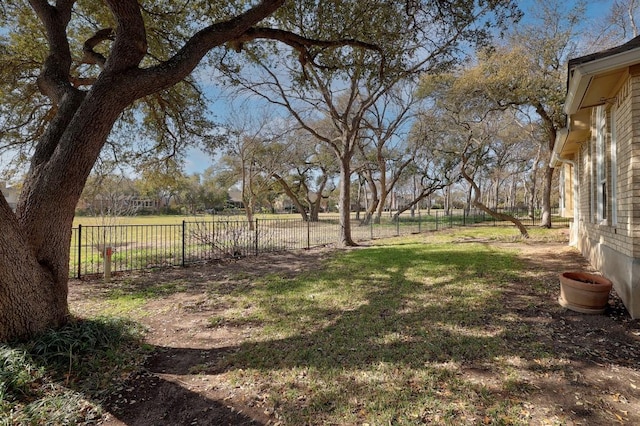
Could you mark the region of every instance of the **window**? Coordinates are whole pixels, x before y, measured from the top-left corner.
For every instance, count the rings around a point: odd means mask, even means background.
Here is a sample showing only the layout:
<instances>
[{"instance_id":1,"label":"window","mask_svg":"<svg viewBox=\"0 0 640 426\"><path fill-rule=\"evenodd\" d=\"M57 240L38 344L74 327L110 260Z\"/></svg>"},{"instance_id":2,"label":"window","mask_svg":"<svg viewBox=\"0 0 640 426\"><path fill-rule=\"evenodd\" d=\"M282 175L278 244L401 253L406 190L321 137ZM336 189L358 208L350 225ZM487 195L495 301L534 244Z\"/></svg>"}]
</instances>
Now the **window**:
<instances>
[{"instance_id":1,"label":"window","mask_svg":"<svg viewBox=\"0 0 640 426\"><path fill-rule=\"evenodd\" d=\"M617 131L615 110L612 110L610 118L611 122L610 129L610 177L611 187L610 193L611 217L611 225L617 225L617 183Z\"/></svg>"},{"instance_id":2,"label":"window","mask_svg":"<svg viewBox=\"0 0 640 426\"><path fill-rule=\"evenodd\" d=\"M607 185L606 162L606 154L605 147L606 141L605 137L606 125L606 112L604 106L599 106L596 110L596 177L596 223L601 223L606 221L607 217Z\"/></svg>"}]
</instances>

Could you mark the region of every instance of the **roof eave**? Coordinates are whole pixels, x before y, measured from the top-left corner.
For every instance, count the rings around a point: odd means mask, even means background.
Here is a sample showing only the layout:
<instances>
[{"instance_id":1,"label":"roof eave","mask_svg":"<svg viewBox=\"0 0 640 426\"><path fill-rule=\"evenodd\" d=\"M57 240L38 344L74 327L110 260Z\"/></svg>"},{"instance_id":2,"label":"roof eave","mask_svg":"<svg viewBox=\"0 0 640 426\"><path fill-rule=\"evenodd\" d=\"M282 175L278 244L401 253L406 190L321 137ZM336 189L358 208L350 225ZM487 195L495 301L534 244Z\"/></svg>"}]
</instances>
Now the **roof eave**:
<instances>
[{"instance_id":1,"label":"roof eave","mask_svg":"<svg viewBox=\"0 0 640 426\"><path fill-rule=\"evenodd\" d=\"M640 48L636 48L613 55L600 58L577 65L569 70L570 74L568 91L564 109L565 113L569 115L576 113L581 107L582 101L589 87L591 81L594 76L618 69L630 66L640 62Z\"/></svg>"}]
</instances>

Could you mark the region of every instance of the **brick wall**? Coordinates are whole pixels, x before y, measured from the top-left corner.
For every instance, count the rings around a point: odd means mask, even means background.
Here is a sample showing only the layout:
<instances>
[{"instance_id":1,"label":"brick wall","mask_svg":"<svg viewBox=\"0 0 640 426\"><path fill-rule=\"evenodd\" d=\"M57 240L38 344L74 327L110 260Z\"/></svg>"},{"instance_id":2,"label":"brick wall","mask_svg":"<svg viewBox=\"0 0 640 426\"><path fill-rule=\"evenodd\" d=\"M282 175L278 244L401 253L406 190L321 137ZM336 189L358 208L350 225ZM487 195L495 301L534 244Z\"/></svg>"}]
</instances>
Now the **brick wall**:
<instances>
[{"instance_id":1,"label":"brick wall","mask_svg":"<svg viewBox=\"0 0 640 426\"><path fill-rule=\"evenodd\" d=\"M640 162L636 160L640 157L640 74L632 76L622 84L613 102L607 104L607 132L605 140L607 187L608 198L606 220L602 222L596 223L597 184L596 179L596 138L595 125L592 125L591 137L582 144L576 161L579 168L579 179L578 183L580 218L579 230L591 241L591 247L603 244L627 256L636 257L640 254L640 231L634 231L640 227ZM617 146L616 207L612 202L611 137L612 119L615 119ZM612 209L617 207L617 223L613 223ZM602 260L596 256L592 261L597 268ZM594 107L591 123L595 123L595 109Z\"/></svg>"}]
</instances>

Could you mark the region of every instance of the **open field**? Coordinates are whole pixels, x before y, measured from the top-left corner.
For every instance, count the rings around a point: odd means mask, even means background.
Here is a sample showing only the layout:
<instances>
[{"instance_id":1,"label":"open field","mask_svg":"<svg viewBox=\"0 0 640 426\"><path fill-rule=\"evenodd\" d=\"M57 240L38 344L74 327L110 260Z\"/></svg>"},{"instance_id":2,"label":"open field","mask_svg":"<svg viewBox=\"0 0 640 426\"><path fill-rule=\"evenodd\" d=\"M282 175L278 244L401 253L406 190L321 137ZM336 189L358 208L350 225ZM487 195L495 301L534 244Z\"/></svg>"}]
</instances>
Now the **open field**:
<instances>
[{"instance_id":1,"label":"open field","mask_svg":"<svg viewBox=\"0 0 640 426\"><path fill-rule=\"evenodd\" d=\"M197 215L148 215L109 217L75 216L73 227L80 225L87 226L122 225L173 225L180 224L184 221L245 221L247 217L242 214L199 214ZM433 209L430 211L422 210L414 212L414 217L418 217L424 222L435 221L437 217L441 218L445 216L443 210ZM264 220L283 219L293 219L297 220L301 219L300 213L286 213L272 214L256 213L255 218ZM319 218L325 220L338 218L338 213L320 213ZM455 208L452 212L452 217L458 217L463 215L462 210ZM391 216L387 211L383 216L383 221L388 221ZM403 218L411 217L411 213L408 211L402 214ZM352 213L352 219L356 224L358 219L356 213ZM519 216L524 220L524 213ZM361 217L365 214L361 212Z\"/></svg>"},{"instance_id":2,"label":"open field","mask_svg":"<svg viewBox=\"0 0 640 426\"><path fill-rule=\"evenodd\" d=\"M129 339L123 353L138 361L138 367L104 360L104 368L122 374L112 383L94 376L95 387L81 386L81 364L62 363L58 387L80 395L87 404L86 412L101 417L105 425L206 424L356 425L421 424L480 425L585 425L640 424L640 323L630 318L614 293L606 314L591 316L568 311L558 305L558 271L590 268L575 250L565 246L566 230L535 230L530 241L521 241L510 228L468 228L383 240L359 248L295 251L161 271L119 276L112 283L72 281L70 299L74 314L83 318L124 317L144 326L142 359Z\"/></svg>"},{"instance_id":3,"label":"open field","mask_svg":"<svg viewBox=\"0 0 640 426\"><path fill-rule=\"evenodd\" d=\"M175 225L180 224L184 221L190 222L197 221L246 221L246 216L241 214L199 214L195 215L146 215L128 216L108 217L76 216L74 219L74 228L79 225L88 226L121 225ZM297 213L266 214L258 213L253 217L259 220L280 219L290 219L301 220L301 215ZM322 218L337 218L337 213L324 213L319 216Z\"/></svg>"},{"instance_id":4,"label":"open field","mask_svg":"<svg viewBox=\"0 0 640 426\"><path fill-rule=\"evenodd\" d=\"M183 266L196 262L233 257L256 255L262 253L315 247L338 243L340 238L339 218L334 215L322 215L319 221L305 222L297 215L259 215L251 224L239 216L201 216L188 218L165 216L152 216L109 218L110 222L94 225L89 223L100 223L95 218L79 224L74 230L71 243L70 275L77 278L88 275L102 274L105 267L105 252L107 248L112 252L111 271L125 271L172 266ZM353 218L352 236L355 241L364 241L392 236L405 235L454 226L461 226L465 220L462 215L445 217L442 212L436 212L431 216L407 216L396 222L385 218L379 223L372 223L363 226Z\"/></svg>"},{"instance_id":5,"label":"open field","mask_svg":"<svg viewBox=\"0 0 640 426\"><path fill-rule=\"evenodd\" d=\"M338 244L340 239L339 217L324 213L318 221L305 222L297 214L287 215L260 215L250 223L240 216L200 216L196 217L154 216L107 218L102 222L93 218L83 221L73 229L70 258L70 276L77 278L100 275L104 272L106 251L112 252L110 267L113 272L128 271L163 267L184 266L198 262L258 255L269 252L302 249ZM482 212L467 214L461 210L446 216L443 211L433 210L431 214L419 212L412 216L408 212L397 221L384 216L379 223L362 223L353 216L351 234L354 241L366 241L403 235L408 235L457 227L473 226L477 223L491 223L495 226L513 226L507 222L497 222ZM567 227L569 219L554 217L557 225ZM522 218L529 221L529 226L535 223L528 218Z\"/></svg>"}]
</instances>

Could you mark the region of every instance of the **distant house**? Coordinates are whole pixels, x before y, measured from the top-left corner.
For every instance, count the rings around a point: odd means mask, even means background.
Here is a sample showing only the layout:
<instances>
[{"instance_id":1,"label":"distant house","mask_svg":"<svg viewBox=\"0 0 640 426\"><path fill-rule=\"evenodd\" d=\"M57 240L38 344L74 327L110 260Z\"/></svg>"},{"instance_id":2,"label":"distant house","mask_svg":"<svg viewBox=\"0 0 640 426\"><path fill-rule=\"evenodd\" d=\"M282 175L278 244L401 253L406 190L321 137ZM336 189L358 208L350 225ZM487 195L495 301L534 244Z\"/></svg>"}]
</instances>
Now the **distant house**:
<instances>
[{"instance_id":1,"label":"distant house","mask_svg":"<svg viewBox=\"0 0 640 426\"><path fill-rule=\"evenodd\" d=\"M0 191L5 198L11 208L15 211L17 204L19 193L15 188L11 187L7 187L6 182L0 180Z\"/></svg>"},{"instance_id":2,"label":"distant house","mask_svg":"<svg viewBox=\"0 0 640 426\"><path fill-rule=\"evenodd\" d=\"M157 200L148 198L140 198L135 196L131 196L126 201L126 205L130 207L136 211L140 210L153 211L157 211L159 204Z\"/></svg>"},{"instance_id":3,"label":"distant house","mask_svg":"<svg viewBox=\"0 0 640 426\"><path fill-rule=\"evenodd\" d=\"M85 211L91 214L126 215L135 214L142 211L156 212L162 204L157 199L144 198L133 195L112 194L106 193L104 194L99 194L90 199L82 200L78 204L77 209Z\"/></svg>"},{"instance_id":4,"label":"distant house","mask_svg":"<svg viewBox=\"0 0 640 426\"><path fill-rule=\"evenodd\" d=\"M228 197L227 201L228 207L235 208L243 208L244 204L241 184L237 184L227 189Z\"/></svg>"},{"instance_id":5,"label":"distant house","mask_svg":"<svg viewBox=\"0 0 640 426\"><path fill-rule=\"evenodd\" d=\"M561 214L573 218L570 242L606 277L611 280L633 318L640 318L640 36L625 44L611 49L570 60L568 66L568 91L565 103L568 127L559 132L552 157L552 165L561 169Z\"/></svg>"}]
</instances>

